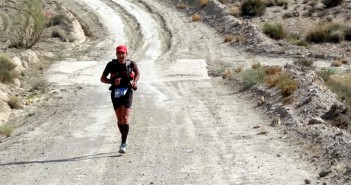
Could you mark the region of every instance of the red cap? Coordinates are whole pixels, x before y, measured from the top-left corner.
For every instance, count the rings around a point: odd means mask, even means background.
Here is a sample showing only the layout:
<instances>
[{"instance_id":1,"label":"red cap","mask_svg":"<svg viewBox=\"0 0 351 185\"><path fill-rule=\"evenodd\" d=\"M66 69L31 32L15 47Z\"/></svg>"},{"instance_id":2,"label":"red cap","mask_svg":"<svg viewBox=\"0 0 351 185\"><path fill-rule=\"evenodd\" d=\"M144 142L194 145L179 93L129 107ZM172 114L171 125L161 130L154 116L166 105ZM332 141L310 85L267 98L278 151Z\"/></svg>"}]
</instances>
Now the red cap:
<instances>
[{"instance_id":1,"label":"red cap","mask_svg":"<svg viewBox=\"0 0 351 185\"><path fill-rule=\"evenodd\" d=\"M122 52L127 53L127 47L123 45L121 45L116 48L116 52Z\"/></svg>"}]
</instances>

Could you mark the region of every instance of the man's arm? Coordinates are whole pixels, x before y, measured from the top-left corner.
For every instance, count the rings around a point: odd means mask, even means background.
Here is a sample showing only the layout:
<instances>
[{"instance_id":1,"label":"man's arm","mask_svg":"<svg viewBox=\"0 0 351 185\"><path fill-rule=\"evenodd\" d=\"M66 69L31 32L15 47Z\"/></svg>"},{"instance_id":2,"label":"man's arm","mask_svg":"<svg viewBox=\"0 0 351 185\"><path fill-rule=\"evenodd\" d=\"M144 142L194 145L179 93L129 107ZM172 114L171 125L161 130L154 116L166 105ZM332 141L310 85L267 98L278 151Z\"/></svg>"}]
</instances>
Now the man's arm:
<instances>
[{"instance_id":1,"label":"man's arm","mask_svg":"<svg viewBox=\"0 0 351 185\"><path fill-rule=\"evenodd\" d=\"M111 80L104 75L102 75L100 79L100 80L102 83L111 84Z\"/></svg>"}]
</instances>

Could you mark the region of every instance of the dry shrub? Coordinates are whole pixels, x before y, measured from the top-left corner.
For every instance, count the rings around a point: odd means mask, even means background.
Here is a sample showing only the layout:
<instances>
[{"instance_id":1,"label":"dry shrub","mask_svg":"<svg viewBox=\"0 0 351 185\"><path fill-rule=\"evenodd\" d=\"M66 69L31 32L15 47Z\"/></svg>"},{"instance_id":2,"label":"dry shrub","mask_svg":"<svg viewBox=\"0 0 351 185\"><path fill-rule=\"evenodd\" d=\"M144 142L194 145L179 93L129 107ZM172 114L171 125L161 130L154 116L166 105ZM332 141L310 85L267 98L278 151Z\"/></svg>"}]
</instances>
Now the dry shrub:
<instances>
[{"instance_id":1,"label":"dry shrub","mask_svg":"<svg viewBox=\"0 0 351 185\"><path fill-rule=\"evenodd\" d=\"M292 95L294 91L298 89L298 85L297 81L292 78L289 74L285 73L281 73L279 76L278 81L276 85L277 88L281 90L281 94L286 97Z\"/></svg>"},{"instance_id":2,"label":"dry shrub","mask_svg":"<svg viewBox=\"0 0 351 185\"><path fill-rule=\"evenodd\" d=\"M348 105L349 106L351 106L351 87L350 83L351 79L351 74L341 75L336 74L331 76L330 77L326 84L333 92L337 94L339 98L343 98L344 100Z\"/></svg>"},{"instance_id":3,"label":"dry shrub","mask_svg":"<svg viewBox=\"0 0 351 185\"><path fill-rule=\"evenodd\" d=\"M192 21L195 22L197 22L201 20L201 15L197 13L195 13L190 17L192 17Z\"/></svg>"},{"instance_id":4,"label":"dry shrub","mask_svg":"<svg viewBox=\"0 0 351 185\"><path fill-rule=\"evenodd\" d=\"M331 66L335 67L339 67L343 65L343 64L342 60L336 60L332 62L331 65Z\"/></svg>"},{"instance_id":5,"label":"dry shrub","mask_svg":"<svg viewBox=\"0 0 351 185\"><path fill-rule=\"evenodd\" d=\"M327 21L326 21L318 23L311 31L310 30L306 37L306 41L311 42L317 43L328 42L337 43L345 39L346 31L346 26L340 24Z\"/></svg>"},{"instance_id":6,"label":"dry shrub","mask_svg":"<svg viewBox=\"0 0 351 185\"><path fill-rule=\"evenodd\" d=\"M292 78L290 74L283 72L279 72L281 73L276 73L273 75L267 75L264 79L268 86L269 87L276 87L281 90L281 94L285 97L292 95L294 91L298 89L298 85L297 81Z\"/></svg>"},{"instance_id":7,"label":"dry shrub","mask_svg":"<svg viewBox=\"0 0 351 185\"><path fill-rule=\"evenodd\" d=\"M202 7L208 4L209 2L209 0L198 0L199 5Z\"/></svg>"},{"instance_id":8,"label":"dry shrub","mask_svg":"<svg viewBox=\"0 0 351 185\"><path fill-rule=\"evenodd\" d=\"M262 67L262 65L258 62L259 63L252 64L251 68L252 66L252 69L257 69Z\"/></svg>"},{"instance_id":9,"label":"dry shrub","mask_svg":"<svg viewBox=\"0 0 351 185\"><path fill-rule=\"evenodd\" d=\"M20 98L15 96L11 96L8 101L9 102L7 102L11 109L21 109L22 107L21 103L21 99Z\"/></svg>"},{"instance_id":10,"label":"dry shrub","mask_svg":"<svg viewBox=\"0 0 351 185\"><path fill-rule=\"evenodd\" d=\"M265 73L269 75L274 75L280 73L282 71L282 67L280 66L270 66L265 68Z\"/></svg>"},{"instance_id":11,"label":"dry shrub","mask_svg":"<svg viewBox=\"0 0 351 185\"><path fill-rule=\"evenodd\" d=\"M227 80L231 80L233 75L232 70L230 68L226 68L224 71L223 75L222 76L223 79Z\"/></svg>"},{"instance_id":12,"label":"dry shrub","mask_svg":"<svg viewBox=\"0 0 351 185\"><path fill-rule=\"evenodd\" d=\"M14 127L7 124L3 125L0 125L0 134L5 135L7 137L11 136L12 133L14 129Z\"/></svg>"},{"instance_id":13,"label":"dry shrub","mask_svg":"<svg viewBox=\"0 0 351 185\"><path fill-rule=\"evenodd\" d=\"M240 43L244 42L243 41L243 37L240 35L235 35L234 37L234 41Z\"/></svg>"},{"instance_id":14,"label":"dry shrub","mask_svg":"<svg viewBox=\"0 0 351 185\"><path fill-rule=\"evenodd\" d=\"M243 71L243 67L241 66L237 66L234 68L234 72L239 73L241 73Z\"/></svg>"},{"instance_id":15,"label":"dry shrub","mask_svg":"<svg viewBox=\"0 0 351 185\"><path fill-rule=\"evenodd\" d=\"M230 14L236 17L239 17L240 13L240 11L239 7L235 6L232 6L228 9L230 10Z\"/></svg>"},{"instance_id":16,"label":"dry shrub","mask_svg":"<svg viewBox=\"0 0 351 185\"><path fill-rule=\"evenodd\" d=\"M342 64L348 64L349 63L348 60L344 59L341 60Z\"/></svg>"},{"instance_id":17,"label":"dry shrub","mask_svg":"<svg viewBox=\"0 0 351 185\"><path fill-rule=\"evenodd\" d=\"M234 35L230 34L229 35L225 35L224 42L232 42L234 39Z\"/></svg>"},{"instance_id":18,"label":"dry shrub","mask_svg":"<svg viewBox=\"0 0 351 185\"><path fill-rule=\"evenodd\" d=\"M186 4L183 2L179 2L178 4L177 2L176 8L179 9L185 9L186 8Z\"/></svg>"},{"instance_id":19,"label":"dry shrub","mask_svg":"<svg viewBox=\"0 0 351 185\"><path fill-rule=\"evenodd\" d=\"M300 67L307 69L313 69L314 65L314 61L310 59L305 58L301 58L297 60L295 60L294 59L293 64Z\"/></svg>"},{"instance_id":20,"label":"dry shrub","mask_svg":"<svg viewBox=\"0 0 351 185\"><path fill-rule=\"evenodd\" d=\"M11 59L4 53L1 53L0 51L0 82L7 83L11 83L15 80L14 79L16 76L12 70L16 67L16 65L12 63Z\"/></svg>"},{"instance_id":21,"label":"dry shrub","mask_svg":"<svg viewBox=\"0 0 351 185\"><path fill-rule=\"evenodd\" d=\"M277 82L278 82L279 74L274 74L276 75L269 75L265 76L265 79L264 80L268 86L269 87L271 88L272 87L276 86Z\"/></svg>"},{"instance_id":22,"label":"dry shrub","mask_svg":"<svg viewBox=\"0 0 351 185\"><path fill-rule=\"evenodd\" d=\"M8 33L10 42L9 48L24 48L28 49L33 47L39 40L42 33L45 27L45 15L43 14L42 1L40 0L27 0L22 2L15 8L16 13L8 15L11 17L13 24L11 24L10 33Z\"/></svg>"}]
</instances>

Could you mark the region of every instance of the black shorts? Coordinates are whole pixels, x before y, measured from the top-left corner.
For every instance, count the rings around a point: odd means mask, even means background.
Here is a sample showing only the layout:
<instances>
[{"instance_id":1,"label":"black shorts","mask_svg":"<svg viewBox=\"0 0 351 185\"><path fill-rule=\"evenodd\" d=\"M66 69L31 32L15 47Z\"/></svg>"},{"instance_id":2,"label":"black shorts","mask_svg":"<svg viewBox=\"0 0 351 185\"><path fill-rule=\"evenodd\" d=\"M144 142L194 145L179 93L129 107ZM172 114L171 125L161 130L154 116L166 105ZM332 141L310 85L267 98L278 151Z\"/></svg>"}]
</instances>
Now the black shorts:
<instances>
[{"instance_id":1,"label":"black shorts","mask_svg":"<svg viewBox=\"0 0 351 185\"><path fill-rule=\"evenodd\" d=\"M111 98L113 106L115 110L121 106L123 105L127 108L131 108L133 99L133 91L132 89L128 89L127 93L125 93L127 94L118 98L114 98L113 95L114 97L113 93L113 89L111 92Z\"/></svg>"}]
</instances>

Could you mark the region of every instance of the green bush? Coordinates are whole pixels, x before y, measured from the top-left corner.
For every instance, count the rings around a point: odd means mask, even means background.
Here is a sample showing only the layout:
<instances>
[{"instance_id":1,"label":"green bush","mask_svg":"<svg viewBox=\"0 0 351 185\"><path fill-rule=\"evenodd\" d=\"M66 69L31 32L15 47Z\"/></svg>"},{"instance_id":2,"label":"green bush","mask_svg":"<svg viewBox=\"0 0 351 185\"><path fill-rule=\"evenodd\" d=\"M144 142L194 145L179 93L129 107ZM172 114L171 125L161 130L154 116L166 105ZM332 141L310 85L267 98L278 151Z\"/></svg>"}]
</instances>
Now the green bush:
<instances>
[{"instance_id":1,"label":"green bush","mask_svg":"<svg viewBox=\"0 0 351 185\"><path fill-rule=\"evenodd\" d=\"M322 70L317 72L317 75L321 77L324 81L325 82L329 81L331 75L332 75L336 73L336 69L334 68L327 68L326 70Z\"/></svg>"},{"instance_id":2,"label":"green bush","mask_svg":"<svg viewBox=\"0 0 351 185\"><path fill-rule=\"evenodd\" d=\"M264 14L265 12L266 7L265 3L261 0L247 0L245 1L244 1L241 7L242 15L253 16L260 16Z\"/></svg>"},{"instance_id":3,"label":"green bush","mask_svg":"<svg viewBox=\"0 0 351 185\"><path fill-rule=\"evenodd\" d=\"M4 125L0 125L0 134L5 135L7 137L11 136L12 133L14 129L14 127L6 124Z\"/></svg>"},{"instance_id":4,"label":"green bush","mask_svg":"<svg viewBox=\"0 0 351 185\"><path fill-rule=\"evenodd\" d=\"M308 46L308 42L300 38L300 36L296 34L292 34L288 35L288 42L294 45L301 46Z\"/></svg>"},{"instance_id":5,"label":"green bush","mask_svg":"<svg viewBox=\"0 0 351 185\"><path fill-rule=\"evenodd\" d=\"M11 82L9 83L13 82L15 76L13 72L11 72L16 66L16 65L12 63L10 59L6 54L2 53L0 53L0 82L6 83Z\"/></svg>"},{"instance_id":6,"label":"green bush","mask_svg":"<svg viewBox=\"0 0 351 185\"><path fill-rule=\"evenodd\" d=\"M344 1L342 0L322 0L322 2L325 6L326 5L327 8L334 7L339 5Z\"/></svg>"},{"instance_id":7,"label":"green bush","mask_svg":"<svg viewBox=\"0 0 351 185\"><path fill-rule=\"evenodd\" d=\"M242 77L244 88L247 89L251 88L252 86L257 84L263 82L264 78L266 74L264 69L261 67L254 69L250 69L244 72Z\"/></svg>"},{"instance_id":8,"label":"green bush","mask_svg":"<svg viewBox=\"0 0 351 185\"><path fill-rule=\"evenodd\" d=\"M38 41L40 37L45 26L45 17L43 13L42 4L41 0L25 0L20 3L17 7L8 7L15 10L15 13L10 14L13 24L12 24L10 29L10 33L8 33L11 43L9 47L20 48L30 48L34 46Z\"/></svg>"},{"instance_id":9,"label":"green bush","mask_svg":"<svg viewBox=\"0 0 351 185\"><path fill-rule=\"evenodd\" d=\"M263 33L276 40L283 39L285 37L285 33L281 24L279 23L265 23L263 27Z\"/></svg>"}]
</instances>

